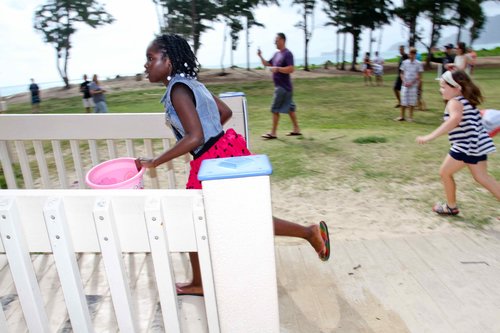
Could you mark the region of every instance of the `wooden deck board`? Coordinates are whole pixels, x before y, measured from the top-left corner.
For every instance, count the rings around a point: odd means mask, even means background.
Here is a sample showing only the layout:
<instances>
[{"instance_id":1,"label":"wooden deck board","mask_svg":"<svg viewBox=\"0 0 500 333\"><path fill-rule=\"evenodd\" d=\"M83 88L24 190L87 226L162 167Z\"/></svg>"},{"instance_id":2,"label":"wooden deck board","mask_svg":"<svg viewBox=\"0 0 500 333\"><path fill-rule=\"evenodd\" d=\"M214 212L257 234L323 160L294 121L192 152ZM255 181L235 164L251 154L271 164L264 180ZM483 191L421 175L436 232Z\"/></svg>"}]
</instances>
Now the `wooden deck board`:
<instances>
[{"instance_id":1,"label":"wooden deck board","mask_svg":"<svg viewBox=\"0 0 500 333\"><path fill-rule=\"evenodd\" d=\"M424 322L424 318L428 316L434 317L436 309L435 305L402 262L398 258L385 239L380 242L374 241L367 245L368 248L374 248L370 252L375 264L374 269L381 270L382 276L379 277L395 290L395 295L391 295L391 298L386 301L382 300L382 303L400 315L406 325L408 330L413 332L418 328L424 331L428 331L430 325L438 325L441 332L448 332L449 328L435 318L429 321ZM366 279L372 279L369 271L366 271ZM400 306L402 311L397 311Z\"/></svg>"},{"instance_id":2,"label":"wooden deck board","mask_svg":"<svg viewBox=\"0 0 500 333\"><path fill-rule=\"evenodd\" d=\"M500 316L500 284L499 280L500 274L500 265L492 263L488 265L482 263L478 258L483 257L487 253L471 252L463 252L461 246L457 246L449 241L449 237L430 237L429 239L434 246L445 256L450 258L454 257L456 259L451 261L452 266L456 271L461 273L465 281L476 288L477 292L472 298L464 301L464 305L470 311L474 311L472 304L473 304L482 310L477 315L476 320L484 326L489 326L484 329L491 330L493 325L498 329L493 332L498 332ZM488 325L483 325L487 323L492 323Z\"/></svg>"},{"instance_id":3,"label":"wooden deck board","mask_svg":"<svg viewBox=\"0 0 500 333\"><path fill-rule=\"evenodd\" d=\"M10 282L8 288L9 289L8 293L12 295L16 295L15 299L12 302L7 309L6 314L8 324L9 332L27 332L27 328L21 308L16 289L11 277L10 278ZM44 277L48 274L55 271L54 261L44 255L34 255L32 258L33 265L35 273L40 284L40 288L45 302L49 301L48 300L44 293L46 287L50 290L50 285Z\"/></svg>"},{"instance_id":4,"label":"wooden deck board","mask_svg":"<svg viewBox=\"0 0 500 333\"><path fill-rule=\"evenodd\" d=\"M463 238L459 240L455 240L455 237L448 237L444 239L460 252L460 260L455 263L456 265L461 267L470 275L478 280L489 292L496 307L500 309L500 290L498 286L500 283L499 279L500 275L500 262L496 260L495 256L498 255L498 252L487 252L473 243L467 238Z\"/></svg>"},{"instance_id":5,"label":"wooden deck board","mask_svg":"<svg viewBox=\"0 0 500 333\"><path fill-rule=\"evenodd\" d=\"M460 332L459 328L464 326L464 315L460 301L438 277L426 262L424 258L419 257L406 239L395 239L385 243L391 250L411 276L421 289L419 293L421 297L425 297L425 302L421 300L416 302L425 306L426 310L424 316L428 325L443 332ZM464 332L471 332L468 329ZM451 312L451 316L446 315Z\"/></svg>"},{"instance_id":6,"label":"wooden deck board","mask_svg":"<svg viewBox=\"0 0 500 333\"><path fill-rule=\"evenodd\" d=\"M79 261L79 267L86 266L88 270L93 272L87 279L83 279L85 293L88 299L90 297L94 297L91 309L91 316L96 332L103 331L114 332L118 332L114 311L107 281L106 271L105 271L101 254L96 254L88 253L83 255Z\"/></svg>"},{"instance_id":7,"label":"wooden deck board","mask_svg":"<svg viewBox=\"0 0 500 333\"><path fill-rule=\"evenodd\" d=\"M471 326L476 328L471 331L490 332L492 323L491 319L483 320L484 314L483 309L488 306L490 299L486 302L483 298L488 292L476 277L471 276L464 271L462 267L456 265L455 262L458 262L457 252L452 253L444 251L435 245L439 242L443 242L445 236L431 236L424 238L414 238L407 240L412 247L429 265L430 269L434 271L438 279L443 282L455 296L460 300L461 312L466 314L466 318Z\"/></svg>"},{"instance_id":8,"label":"wooden deck board","mask_svg":"<svg viewBox=\"0 0 500 333\"><path fill-rule=\"evenodd\" d=\"M7 259L5 254L0 254L0 274L3 268L4 269L7 265Z\"/></svg>"},{"instance_id":9,"label":"wooden deck board","mask_svg":"<svg viewBox=\"0 0 500 333\"><path fill-rule=\"evenodd\" d=\"M361 277L353 274L354 268L358 265L357 260L353 260L349 253L349 242L333 244L332 260L327 263L334 277L330 284L336 294L337 304L337 310L339 313L339 319L336 326L340 332L375 332L370 326L370 319L376 320L376 316L364 316L363 311L372 300L366 292L365 288L361 282ZM328 281L328 276L323 276L323 280ZM318 258L314 258L314 261L318 262Z\"/></svg>"},{"instance_id":10,"label":"wooden deck board","mask_svg":"<svg viewBox=\"0 0 500 333\"><path fill-rule=\"evenodd\" d=\"M347 255L351 258L353 265L347 272L351 278L355 278L364 289L364 293L367 300L360 311L370 325L374 332L409 332L406 324L402 319L407 317L413 320L412 313L402 305L399 306L399 314L395 312L394 306L398 301L400 297L396 289L386 278L386 273L381 268L380 264L372 254L376 245L384 247L386 246L378 240L372 240L370 241L364 241L348 242L348 246L346 246ZM390 326L386 325L391 322Z\"/></svg>"},{"instance_id":11,"label":"wooden deck board","mask_svg":"<svg viewBox=\"0 0 500 333\"><path fill-rule=\"evenodd\" d=\"M285 333L415 333L472 332L497 333L500 329L500 239L478 231L456 230L448 233L440 232L380 239L333 241L332 258L327 264L319 261L315 252L304 242L277 241L276 252L281 331ZM141 332L164 332L150 255L125 253L124 258L132 289L132 295L140 323ZM91 312L96 332L118 332L104 269L99 254L80 254L78 260L85 292L92 299ZM33 261L54 331L64 333L71 332L53 261L48 256L34 255ZM26 327L8 267L0 255L0 299L7 303L4 307L10 332L26 332ZM206 328L202 297L184 296L179 298L184 330L188 332L199 332ZM184 281L187 276L180 259L175 259L177 280Z\"/></svg>"}]
</instances>

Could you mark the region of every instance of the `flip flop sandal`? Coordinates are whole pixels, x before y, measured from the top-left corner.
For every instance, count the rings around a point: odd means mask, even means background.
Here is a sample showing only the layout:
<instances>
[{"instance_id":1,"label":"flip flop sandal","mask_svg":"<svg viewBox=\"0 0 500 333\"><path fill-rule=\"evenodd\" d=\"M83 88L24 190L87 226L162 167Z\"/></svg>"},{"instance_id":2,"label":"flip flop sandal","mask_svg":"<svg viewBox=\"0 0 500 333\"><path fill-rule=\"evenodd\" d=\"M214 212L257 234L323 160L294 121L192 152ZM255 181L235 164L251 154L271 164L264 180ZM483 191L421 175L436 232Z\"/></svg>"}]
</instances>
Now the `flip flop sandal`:
<instances>
[{"instance_id":1,"label":"flip flop sandal","mask_svg":"<svg viewBox=\"0 0 500 333\"><path fill-rule=\"evenodd\" d=\"M261 135L262 138L269 139L277 139L277 136L275 136L269 133Z\"/></svg>"},{"instance_id":2,"label":"flip flop sandal","mask_svg":"<svg viewBox=\"0 0 500 333\"><path fill-rule=\"evenodd\" d=\"M288 132L290 133L286 134L286 136L300 136L303 134L299 132Z\"/></svg>"},{"instance_id":3,"label":"flip flop sandal","mask_svg":"<svg viewBox=\"0 0 500 333\"><path fill-rule=\"evenodd\" d=\"M458 214L459 212L458 206L453 208L449 207L447 203L438 203L431 209L435 212L440 215L449 215L453 216Z\"/></svg>"},{"instance_id":4,"label":"flip flop sandal","mask_svg":"<svg viewBox=\"0 0 500 333\"><path fill-rule=\"evenodd\" d=\"M323 240L324 246L324 250L318 253L320 260L324 261L328 261L328 260L330 256L330 239L327 224L323 221L322 220L319 224L320 228L320 233Z\"/></svg>"}]
</instances>

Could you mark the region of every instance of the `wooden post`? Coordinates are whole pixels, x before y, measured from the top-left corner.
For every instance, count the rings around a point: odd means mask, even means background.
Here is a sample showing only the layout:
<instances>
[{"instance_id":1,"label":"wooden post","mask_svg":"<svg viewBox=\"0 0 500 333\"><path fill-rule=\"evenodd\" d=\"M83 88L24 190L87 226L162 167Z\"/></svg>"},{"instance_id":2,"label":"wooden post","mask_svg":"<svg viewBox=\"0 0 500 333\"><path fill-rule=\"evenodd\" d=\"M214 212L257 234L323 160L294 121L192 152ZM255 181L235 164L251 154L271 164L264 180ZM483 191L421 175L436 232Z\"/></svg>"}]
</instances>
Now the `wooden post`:
<instances>
[{"instance_id":1,"label":"wooden post","mask_svg":"<svg viewBox=\"0 0 500 333\"><path fill-rule=\"evenodd\" d=\"M50 333L50 327L41 292L37 282L37 278L33 268L29 254L28 244L25 238L20 218L18 209L15 203L15 199L11 197L0 198L0 235L7 257L16 288L26 321L27 327L30 332L37 332Z\"/></svg>"},{"instance_id":2,"label":"wooden post","mask_svg":"<svg viewBox=\"0 0 500 333\"><path fill-rule=\"evenodd\" d=\"M45 223L58 273L73 331L76 332L89 333L94 332L82 281L68 224L68 220L65 211L62 197L52 197L47 200L43 209Z\"/></svg>"},{"instance_id":3,"label":"wooden post","mask_svg":"<svg viewBox=\"0 0 500 333\"><path fill-rule=\"evenodd\" d=\"M253 155L251 156L205 160L199 172L199 179L203 181L203 191L209 243L215 284L215 291L221 332L257 333L258 332L279 333L279 316L272 213L269 175L273 171L266 155Z\"/></svg>"},{"instance_id":4,"label":"wooden post","mask_svg":"<svg viewBox=\"0 0 500 333\"><path fill-rule=\"evenodd\" d=\"M227 92L219 94L219 97L224 103L228 105L233 112L233 115L225 125L225 128L232 128L244 137L247 143L247 148L249 148L249 135L247 113L247 106L245 94L242 92Z\"/></svg>"}]
</instances>

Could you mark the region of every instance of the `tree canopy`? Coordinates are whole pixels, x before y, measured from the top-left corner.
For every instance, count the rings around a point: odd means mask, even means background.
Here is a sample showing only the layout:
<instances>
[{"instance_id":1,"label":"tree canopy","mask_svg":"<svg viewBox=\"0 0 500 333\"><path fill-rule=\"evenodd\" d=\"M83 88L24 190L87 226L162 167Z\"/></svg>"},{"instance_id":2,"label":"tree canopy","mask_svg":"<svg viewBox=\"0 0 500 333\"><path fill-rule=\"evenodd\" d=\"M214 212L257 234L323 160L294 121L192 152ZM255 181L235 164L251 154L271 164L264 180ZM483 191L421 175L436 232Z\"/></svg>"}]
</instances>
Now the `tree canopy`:
<instances>
[{"instance_id":1,"label":"tree canopy","mask_svg":"<svg viewBox=\"0 0 500 333\"><path fill-rule=\"evenodd\" d=\"M57 68L67 88L69 88L69 82L67 68L71 47L72 49L71 37L76 31L75 24L79 22L84 23L94 28L106 24L112 23L115 19L105 11L104 6L93 0L51 0L46 4L41 6L36 9L34 17L34 28L43 34L44 41L53 45L56 51L57 59Z\"/></svg>"},{"instance_id":2,"label":"tree canopy","mask_svg":"<svg viewBox=\"0 0 500 333\"><path fill-rule=\"evenodd\" d=\"M294 25L301 29L304 33L304 43L305 47L304 60L305 61L304 70L309 71L308 58L308 49L309 43L312 37L312 32L314 28L308 21L312 21L314 12L314 9L316 4L316 0L292 0L292 3L301 7L300 13L303 19Z\"/></svg>"},{"instance_id":3,"label":"tree canopy","mask_svg":"<svg viewBox=\"0 0 500 333\"><path fill-rule=\"evenodd\" d=\"M353 59L351 65L351 70L356 70L356 62L359 52L359 43L362 30L365 28L373 29L389 22L392 12L390 8L392 1L388 0L378 0L374 1L366 0L323 0L325 6L324 10L328 18L331 25L337 26L338 30L343 33L350 33L353 37Z\"/></svg>"},{"instance_id":4,"label":"tree canopy","mask_svg":"<svg viewBox=\"0 0 500 333\"><path fill-rule=\"evenodd\" d=\"M164 22L162 32L179 34L192 43L194 52L196 55L201 45L200 41L202 33L211 28L208 24L218 20L219 8L219 4L214 1L206 0L153 0L154 3L160 5L165 9L164 14Z\"/></svg>"}]
</instances>

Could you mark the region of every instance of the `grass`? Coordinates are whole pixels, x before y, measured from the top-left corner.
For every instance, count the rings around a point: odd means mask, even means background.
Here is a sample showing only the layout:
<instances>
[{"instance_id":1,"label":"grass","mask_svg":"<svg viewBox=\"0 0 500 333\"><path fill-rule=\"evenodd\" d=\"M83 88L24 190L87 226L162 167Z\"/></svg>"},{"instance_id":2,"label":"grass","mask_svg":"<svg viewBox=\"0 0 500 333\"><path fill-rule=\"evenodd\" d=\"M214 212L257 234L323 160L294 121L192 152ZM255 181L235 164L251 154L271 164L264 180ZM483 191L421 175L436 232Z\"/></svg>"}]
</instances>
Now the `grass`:
<instances>
[{"instance_id":1,"label":"grass","mask_svg":"<svg viewBox=\"0 0 500 333\"><path fill-rule=\"evenodd\" d=\"M384 143L388 140L384 137L376 136L364 136L366 137L361 137L354 139L354 142L360 144L380 143Z\"/></svg>"},{"instance_id":2,"label":"grass","mask_svg":"<svg viewBox=\"0 0 500 333\"><path fill-rule=\"evenodd\" d=\"M297 115L304 135L300 137L288 137L284 135L292 129L287 115L281 118L277 140L262 140L260 135L269 131L271 122L269 108L273 91L272 81L222 84L208 84L209 89L215 94L227 91L243 91L247 98L251 149L254 153L267 154L273 163L273 183L285 184L299 179L306 182L308 187L317 189L348 186L356 193L362 193L367 189L376 189L381 196L411 199L413 205L426 212L435 201L444 197L438 173L439 167L449 147L447 137L442 137L422 147L415 143L416 137L430 132L441 124L444 105L438 93L438 85L434 71L424 73L424 97L428 110L415 112L415 123L397 122L393 121L400 111L394 108L396 101L392 91L395 75L386 75L384 87L364 86L361 75L294 80L294 99L297 105ZM458 198L463 212L455 219L467 225L480 227L493 221L499 216L498 201L488 192L474 182L469 172L463 169L457 176ZM153 87L147 90L130 92L115 92L107 96L110 112L162 112L162 107L158 102L165 89L161 87ZM498 89L500 69L479 69L475 72L475 77L485 96L485 101L481 108L500 108L500 95ZM81 113L81 98L53 99L44 101L43 109L59 113ZM489 156L489 172L500 181L500 152ZM30 113L30 104L9 104L9 113ZM500 151L498 136L494 139Z\"/></svg>"}]
</instances>

